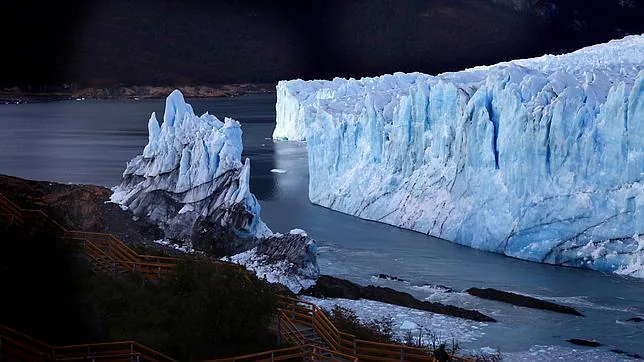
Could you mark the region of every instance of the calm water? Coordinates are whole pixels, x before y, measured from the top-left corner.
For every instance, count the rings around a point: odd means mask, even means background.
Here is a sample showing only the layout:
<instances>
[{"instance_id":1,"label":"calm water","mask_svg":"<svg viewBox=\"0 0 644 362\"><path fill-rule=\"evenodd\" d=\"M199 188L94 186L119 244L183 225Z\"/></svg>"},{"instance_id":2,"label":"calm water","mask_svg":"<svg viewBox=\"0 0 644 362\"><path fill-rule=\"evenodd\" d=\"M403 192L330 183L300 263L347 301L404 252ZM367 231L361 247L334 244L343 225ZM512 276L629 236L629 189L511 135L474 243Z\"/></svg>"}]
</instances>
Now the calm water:
<instances>
[{"instance_id":1,"label":"calm water","mask_svg":"<svg viewBox=\"0 0 644 362\"><path fill-rule=\"evenodd\" d=\"M644 323L619 323L625 319L644 315L644 280L575 269L530 263L468 248L387 225L370 222L310 204L308 200L308 165L305 145L300 143L274 142L270 139L275 120L274 95L250 95L242 97L201 100L188 100L198 114L207 110L219 117L229 116L242 122L245 156L251 158L251 188L262 204L262 218L274 231L285 232L296 227L306 229L319 243L321 272L363 283L373 283L372 274L385 273L405 279L410 282L377 282L421 297L479 309L501 321L483 328L484 336L466 344L469 349L487 346L500 347L502 351L524 351L534 345L568 345L564 340L570 338L594 339L606 345L603 349L615 348L644 355ZM162 100L138 101L78 101L0 106L0 173L33 179L75 183L90 183L111 186L118 184L126 162L141 152L147 141L147 124L151 111L156 111L160 120L164 104ZM493 287L542 297L575 307L587 316L582 318L537 311L484 301L459 293L436 293L419 285L442 284L458 290L474 287ZM270 173L273 168L286 169L284 174Z\"/></svg>"}]
</instances>

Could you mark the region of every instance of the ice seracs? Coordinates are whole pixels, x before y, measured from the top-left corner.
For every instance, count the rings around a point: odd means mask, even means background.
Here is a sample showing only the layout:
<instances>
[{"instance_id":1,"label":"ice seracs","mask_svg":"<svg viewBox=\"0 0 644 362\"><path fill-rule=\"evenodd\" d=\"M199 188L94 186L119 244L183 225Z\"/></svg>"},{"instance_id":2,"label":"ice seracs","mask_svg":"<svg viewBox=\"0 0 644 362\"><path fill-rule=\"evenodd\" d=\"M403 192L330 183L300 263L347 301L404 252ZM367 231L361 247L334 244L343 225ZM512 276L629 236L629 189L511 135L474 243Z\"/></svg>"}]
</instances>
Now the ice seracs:
<instances>
[{"instance_id":1,"label":"ice seracs","mask_svg":"<svg viewBox=\"0 0 644 362\"><path fill-rule=\"evenodd\" d=\"M306 140L309 154L309 197L312 202L343 212L437 236L469 246L534 261L596 269L644 277L644 254L640 241L644 236L644 36L632 36L557 56L550 55L432 76L419 73L386 75L374 78L279 82L277 86L277 123L273 135L275 139Z\"/></svg>"},{"instance_id":2,"label":"ice seracs","mask_svg":"<svg viewBox=\"0 0 644 362\"><path fill-rule=\"evenodd\" d=\"M250 160L241 161L242 143L242 132L238 121L225 117L224 122L207 113L196 117L190 105L186 103L180 91L176 90L167 97L163 121L160 126L153 112L148 123L149 141L142 154L128 162L121 184L113 189L112 201L131 210L134 214L160 224L168 237L194 241L208 236L202 235L204 228L213 231L231 231L239 237L259 237L272 234L260 218L260 206L249 188Z\"/></svg>"},{"instance_id":3,"label":"ice seracs","mask_svg":"<svg viewBox=\"0 0 644 362\"><path fill-rule=\"evenodd\" d=\"M239 122L226 117L223 122L211 114L195 115L192 108L184 99L180 91L175 90L167 97L163 119L161 125L153 112L148 123L149 140L142 154L129 161L120 184L112 189L111 201L132 212L136 217L140 217L159 225L164 231L166 239L178 239L184 243L185 251L198 250L208 250L225 255L240 254L233 258L259 274L271 273L270 281L283 283L297 291L301 286L314 283L319 274L316 258L314 241L306 235L290 236L274 235L261 219L259 202L250 191L250 159L242 160L242 132Z\"/></svg>"}]
</instances>

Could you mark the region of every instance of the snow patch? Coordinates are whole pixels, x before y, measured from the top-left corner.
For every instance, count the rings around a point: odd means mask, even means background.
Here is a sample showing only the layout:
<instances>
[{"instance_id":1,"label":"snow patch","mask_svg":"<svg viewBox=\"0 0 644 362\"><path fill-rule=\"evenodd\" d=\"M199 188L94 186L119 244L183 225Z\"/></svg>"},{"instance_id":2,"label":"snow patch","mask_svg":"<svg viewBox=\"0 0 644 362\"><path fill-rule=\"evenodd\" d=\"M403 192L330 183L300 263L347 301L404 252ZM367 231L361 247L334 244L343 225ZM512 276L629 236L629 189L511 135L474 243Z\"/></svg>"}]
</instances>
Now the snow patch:
<instances>
[{"instance_id":1,"label":"snow patch","mask_svg":"<svg viewBox=\"0 0 644 362\"><path fill-rule=\"evenodd\" d=\"M365 322L384 317L392 317L395 324L394 329L396 338L403 340L408 330L417 335L421 327L424 334L430 331L437 336L439 341L448 344L453 338L461 342L471 342L482 338L485 334L484 329L489 324L482 322L476 322L415 309L403 307L365 299L356 300L342 299L323 299L306 296L301 298L309 301L328 311L332 310L335 305L353 310L361 321Z\"/></svg>"},{"instance_id":2,"label":"snow patch","mask_svg":"<svg viewBox=\"0 0 644 362\"><path fill-rule=\"evenodd\" d=\"M161 239L157 240L152 241L157 244L162 245L166 247L169 247L178 251L191 254L196 253L196 252L189 243L181 244L174 243L169 240L165 239Z\"/></svg>"}]
</instances>

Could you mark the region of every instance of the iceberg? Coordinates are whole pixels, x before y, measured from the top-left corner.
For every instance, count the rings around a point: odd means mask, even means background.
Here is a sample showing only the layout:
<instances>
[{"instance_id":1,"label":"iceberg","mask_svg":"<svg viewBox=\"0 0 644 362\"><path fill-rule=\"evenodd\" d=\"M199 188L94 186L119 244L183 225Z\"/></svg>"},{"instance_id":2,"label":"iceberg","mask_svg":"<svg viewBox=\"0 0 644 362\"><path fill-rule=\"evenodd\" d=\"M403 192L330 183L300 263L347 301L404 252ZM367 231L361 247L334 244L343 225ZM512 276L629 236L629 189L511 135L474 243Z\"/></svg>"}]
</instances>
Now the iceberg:
<instances>
[{"instance_id":1,"label":"iceberg","mask_svg":"<svg viewBox=\"0 0 644 362\"><path fill-rule=\"evenodd\" d=\"M179 90L175 90L166 99L163 122L160 126L154 112L148 121L149 141L142 154L129 161L124 172L121 184L113 188L111 201L131 210L134 214L160 225L168 237L192 242L211 237L203 232L231 232L242 238L261 237L273 234L260 217L260 205L249 189L250 159L241 160L242 146L242 132L239 122L227 117L223 122L213 115L207 113L197 117Z\"/></svg>"},{"instance_id":2,"label":"iceberg","mask_svg":"<svg viewBox=\"0 0 644 362\"><path fill-rule=\"evenodd\" d=\"M548 55L436 75L417 73L399 73L361 79L301 80L279 81L277 91L275 139L307 141L309 169L309 197L311 202L345 213L421 232L468 246L531 261L586 268L644 277L644 35L634 35L560 55Z\"/></svg>"},{"instance_id":3,"label":"iceberg","mask_svg":"<svg viewBox=\"0 0 644 362\"><path fill-rule=\"evenodd\" d=\"M183 246L174 248L186 252L191 252L207 250L214 254L231 255L230 260L244 266L270 282L281 283L296 293L302 288L314 284L319 275L315 241L299 228L297 235L274 234L260 218L260 203L250 191L250 161L247 157L242 163L242 132L240 123L230 118L224 118L223 122L207 112L197 117L179 90L175 90L167 97L162 125L153 112L148 123L149 140L142 153L128 162L120 184L112 188L111 202L118 204L122 209L131 211L135 217L143 218L161 227L167 240L155 241L160 244L171 245L178 239Z\"/></svg>"}]
</instances>

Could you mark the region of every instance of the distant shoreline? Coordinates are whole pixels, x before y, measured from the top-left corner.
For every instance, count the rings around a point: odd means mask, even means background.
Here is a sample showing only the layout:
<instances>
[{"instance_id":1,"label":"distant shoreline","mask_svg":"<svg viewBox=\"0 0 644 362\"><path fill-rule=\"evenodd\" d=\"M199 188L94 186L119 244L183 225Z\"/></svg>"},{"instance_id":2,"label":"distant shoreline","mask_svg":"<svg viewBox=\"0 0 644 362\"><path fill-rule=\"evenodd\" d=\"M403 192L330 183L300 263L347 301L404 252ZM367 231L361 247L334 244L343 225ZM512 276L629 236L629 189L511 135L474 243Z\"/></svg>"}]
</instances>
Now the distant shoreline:
<instances>
[{"instance_id":1,"label":"distant shoreline","mask_svg":"<svg viewBox=\"0 0 644 362\"><path fill-rule=\"evenodd\" d=\"M163 99L175 89L180 89L186 98L236 97L246 94L275 93L275 83L245 84L208 85L160 86L122 86L100 87L87 87L75 90L62 91L58 89L50 92L27 92L16 87L0 89L0 104L11 104L34 103L50 102L66 100L94 100L105 99L128 100L151 99Z\"/></svg>"}]
</instances>

